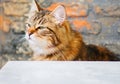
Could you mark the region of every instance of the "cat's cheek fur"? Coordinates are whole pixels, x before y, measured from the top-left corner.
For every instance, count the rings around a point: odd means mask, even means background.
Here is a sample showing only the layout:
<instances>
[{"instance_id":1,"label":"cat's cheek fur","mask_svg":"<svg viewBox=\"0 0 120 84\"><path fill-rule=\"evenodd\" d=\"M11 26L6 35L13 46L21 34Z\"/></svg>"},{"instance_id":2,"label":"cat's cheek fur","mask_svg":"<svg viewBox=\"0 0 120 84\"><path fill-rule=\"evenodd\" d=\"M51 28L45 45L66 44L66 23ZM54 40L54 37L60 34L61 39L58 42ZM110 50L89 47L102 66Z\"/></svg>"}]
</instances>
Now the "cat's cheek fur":
<instances>
[{"instance_id":1,"label":"cat's cheek fur","mask_svg":"<svg viewBox=\"0 0 120 84\"><path fill-rule=\"evenodd\" d=\"M40 48L47 48L50 44L50 42L48 40L44 39L42 39L33 35L32 35L29 40L28 40L30 45L33 45Z\"/></svg>"},{"instance_id":2,"label":"cat's cheek fur","mask_svg":"<svg viewBox=\"0 0 120 84\"><path fill-rule=\"evenodd\" d=\"M31 35L30 37L26 34L25 38L26 38L28 42L30 47L33 51L34 52L34 56L37 56L50 54L56 52L56 49L54 48L49 48L50 45L51 47L52 43L51 42L44 38L45 39L35 36L35 34Z\"/></svg>"}]
</instances>

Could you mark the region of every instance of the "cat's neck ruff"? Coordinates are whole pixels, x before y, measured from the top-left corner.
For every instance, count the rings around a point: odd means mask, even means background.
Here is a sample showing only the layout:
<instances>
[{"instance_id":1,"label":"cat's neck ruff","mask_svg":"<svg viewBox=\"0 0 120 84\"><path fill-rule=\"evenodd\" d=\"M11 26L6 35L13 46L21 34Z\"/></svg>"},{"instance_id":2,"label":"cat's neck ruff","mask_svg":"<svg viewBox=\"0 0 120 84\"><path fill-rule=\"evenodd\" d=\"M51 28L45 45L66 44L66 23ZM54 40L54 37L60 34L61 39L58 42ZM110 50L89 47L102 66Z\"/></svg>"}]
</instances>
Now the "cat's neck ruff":
<instances>
[{"instance_id":1,"label":"cat's neck ruff","mask_svg":"<svg viewBox=\"0 0 120 84\"><path fill-rule=\"evenodd\" d=\"M55 47L41 48L40 47L34 47L34 48L32 48L34 52L34 56L48 56L48 55L53 55L56 54L60 50ZM33 47L33 46L32 46Z\"/></svg>"}]
</instances>

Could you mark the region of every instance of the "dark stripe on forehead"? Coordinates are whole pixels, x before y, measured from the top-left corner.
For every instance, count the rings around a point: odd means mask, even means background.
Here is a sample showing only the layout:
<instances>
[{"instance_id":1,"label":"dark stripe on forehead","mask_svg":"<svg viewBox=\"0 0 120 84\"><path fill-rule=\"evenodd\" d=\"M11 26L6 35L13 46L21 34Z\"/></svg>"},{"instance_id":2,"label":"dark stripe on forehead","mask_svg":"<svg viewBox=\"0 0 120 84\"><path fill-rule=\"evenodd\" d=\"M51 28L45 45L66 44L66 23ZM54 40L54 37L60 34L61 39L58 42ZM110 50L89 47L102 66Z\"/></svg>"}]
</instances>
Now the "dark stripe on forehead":
<instances>
[{"instance_id":1,"label":"dark stripe on forehead","mask_svg":"<svg viewBox=\"0 0 120 84\"><path fill-rule=\"evenodd\" d=\"M36 16L38 16L40 18L46 15L50 14L50 12L46 10L43 10L38 12L37 11Z\"/></svg>"},{"instance_id":2,"label":"dark stripe on forehead","mask_svg":"<svg viewBox=\"0 0 120 84\"><path fill-rule=\"evenodd\" d=\"M39 25L43 19L41 18L38 23Z\"/></svg>"},{"instance_id":3,"label":"dark stripe on forehead","mask_svg":"<svg viewBox=\"0 0 120 84\"><path fill-rule=\"evenodd\" d=\"M45 21L45 19L43 18L41 18L38 23L39 24L43 24Z\"/></svg>"},{"instance_id":4,"label":"dark stripe on forehead","mask_svg":"<svg viewBox=\"0 0 120 84\"><path fill-rule=\"evenodd\" d=\"M41 23L41 21L43 22L43 18L46 15L50 14L50 12L46 10L40 11L35 13L35 15L33 16L33 23L39 20L39 22L38 23ZM39 19L40 19L40 20ZM44 19L45 20L45 19Z\"/></svg>"}]
</instances>

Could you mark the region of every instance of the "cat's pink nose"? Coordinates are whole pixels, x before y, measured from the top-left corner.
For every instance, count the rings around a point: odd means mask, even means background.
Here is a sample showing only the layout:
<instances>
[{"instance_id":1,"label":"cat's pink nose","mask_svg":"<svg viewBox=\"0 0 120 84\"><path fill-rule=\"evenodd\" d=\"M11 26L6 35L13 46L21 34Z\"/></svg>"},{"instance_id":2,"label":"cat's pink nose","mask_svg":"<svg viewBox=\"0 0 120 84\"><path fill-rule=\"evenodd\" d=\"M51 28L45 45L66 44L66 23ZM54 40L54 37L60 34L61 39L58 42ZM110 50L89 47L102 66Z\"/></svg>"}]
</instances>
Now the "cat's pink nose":
<instances>
[{"instance_id":1,"label":"cat's pink nose","mask_svg":"<svg viewBox=\"0 0 120 84\"><path fill-rule=\"evenodd\" d=\"M27 31L29 36L31 35L36 31L34 27L30 27L30 29L29 27Z\"/></svg>"}]
</instances>

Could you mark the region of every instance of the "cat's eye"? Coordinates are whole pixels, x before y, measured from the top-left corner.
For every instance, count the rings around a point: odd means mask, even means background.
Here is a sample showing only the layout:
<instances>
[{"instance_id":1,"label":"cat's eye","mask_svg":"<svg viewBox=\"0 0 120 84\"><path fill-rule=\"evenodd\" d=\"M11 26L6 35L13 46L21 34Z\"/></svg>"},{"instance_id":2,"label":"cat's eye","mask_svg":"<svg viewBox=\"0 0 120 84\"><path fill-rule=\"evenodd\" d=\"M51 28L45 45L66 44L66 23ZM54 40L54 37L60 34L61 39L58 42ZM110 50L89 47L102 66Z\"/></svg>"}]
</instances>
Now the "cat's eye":
<instances>
[{"instance_id":1,"label":"cat's eye","mask_svg":"<svg viewBox=\"0 0 120 84\"><path fill-rule=\"evenodd\" d=\"M31 25L28 23L26 23L26 27L29 28Z\"/></svg>"},{"instance_id":2,"label":"cat's eye","mask_svg":"<svg viewBox=\"0 0 120 84\"><path fill-rule=\"evenodd\" d=\"M47 27L40 26L36 28L36 30L41 29L45 29Z\"/></svg>"}]
</instances>

